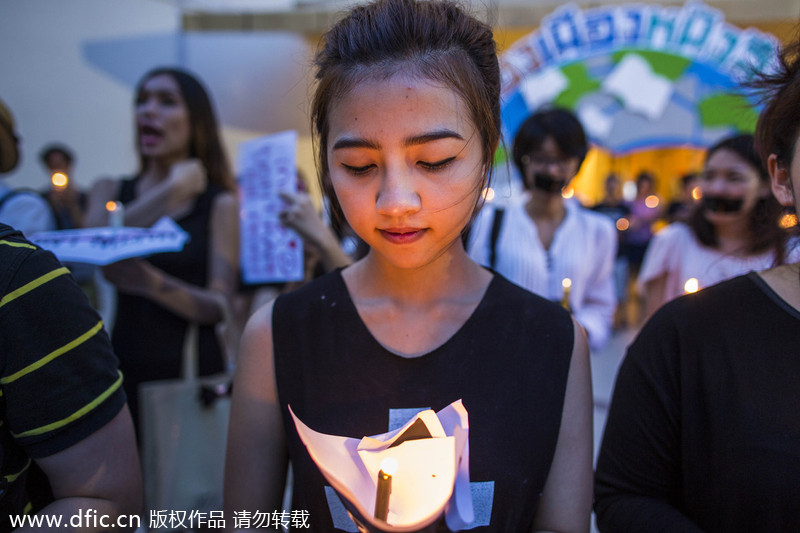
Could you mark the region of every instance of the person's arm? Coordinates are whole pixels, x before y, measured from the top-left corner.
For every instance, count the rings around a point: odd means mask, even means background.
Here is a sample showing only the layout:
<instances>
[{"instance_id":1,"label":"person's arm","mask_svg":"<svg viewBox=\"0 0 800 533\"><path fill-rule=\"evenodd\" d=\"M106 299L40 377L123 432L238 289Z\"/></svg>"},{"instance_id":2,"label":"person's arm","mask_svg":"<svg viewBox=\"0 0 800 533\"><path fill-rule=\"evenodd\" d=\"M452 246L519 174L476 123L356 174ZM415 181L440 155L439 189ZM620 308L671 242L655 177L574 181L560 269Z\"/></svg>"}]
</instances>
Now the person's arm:
<instances>
[{"instance_id":1,"label":"person's arm","mask_svg":"<svg viewBox=\"0 0 800 533\"><path fill-rule=\"evenodd\" d=\"M666 289L668 274L665 273L657 277L649 280L645 283L643 288L644 308L644 319L647 320L666 302Z\"/></svg>"},{"instance_id":2,"label":"person's arm","mask_svg":"<svg viewBox=\"0 0 800 533\"><path fill-rule=\"evenodd\" d=\"M610 336L617 303L614 276L614 264L617 252L617 238L615 228L603 220L596 237L595 249L598 253L589 266L591 272L586 281L586 285L582 300L574 311L574 316L585 329L592 349L599 349L603 347Z\"/></svg>"},{"instance_id":3,"label":"person's arm","mask_svg":"<svg viewBox=\"0 0 800 533\"><path fill-rule=\"evenodd\" d=\"M280 213L280 220L283 225L296 231L301 237L305 243L318 253L326 271L331 271L339 267L344 267L352 263L352 259L343 251L338 239L330 227L326 225L315 209L308 195L300 192L296 193L281 192L280 196L287 203Z\"/></svg>"},{"instance_id":4,"label":"person's arm","mask_svg":"<svg viewBox=\"0 0 800 533\"><path fill-rule=\"evenodd\" d=\"M216 196L212 208L209 265L209 283L207 287L196 286L168 274L141 259L130 259L103 267L104 276L121 291L142 296L156 302L187 320L201 324L216 324L225 318L224 308L229 302L235 292L238 268L239 233L238 226L238 203L233 193L225 192Z\"/></svg>"},{"instance_id":5,"label":"person's arm","mask_svg":"<svg viewBox=\"0 0 800 533\"><path fill-rule=\"evenodd\" d=\"M48 478L55 500L36 514L60 516L64 525L59 531L89 532L134 530L136 523L132 519L142 511L141 475L133 426L128 409L124 407L111 421L84 439L62 451L36 461ZM71 518L87 512L90 508L99 521L95 524L93 518L84 520L81 527L66 527ZM14 530L18 533L33 532L35 528L28 527ZM120 528L115 527L119 519Z\"/></svg>"},{"instance_id":6,"label":"person's arm","mask_svg":"<svg viewBox=\"0 0 800 533\"><path fill-rule=\"evenodd\" d=\"M593 402L588 345L583 329L574 321L574 342L566 388L560 428L554 456L533 525L533 532L589 532L592 501Z\"/></svg>"},{"instance_id":7,"label":"person's arm","mask_svg":"<svg viewBox=\"0 0 800 533\"><path fill-rule=\"evenodd\" d=\"M616 532L697 533L701 531L678 507L682 499L680 370L678 366L680 359L674 325L661 311L649 321L629 348L618 374L597 463L595 493L595 510L600 531Z\"/></svg>"},{"instance_id":8,"label":"person's arm","mask_svg":"<svg viewBox=\"0 0 800 533\"><path fill-rule=\"evenodd\" d=\"M224 511L229 520L226 525L230 532L234 527L233 517L235 512L246 511L254 512L280 509L285 482L288 457L273 361L272 314L273 303L269 303L257 311L248 322L240 346L240 353L235 374L227 445L224 490Z\"/></svg>"},{"instance_id":9,"label":"person's arm","mask_svg":"<svg viewBox=\"0 0 800 533\"><path fill-rule=\"evenodd\" d=\"M192 202L206 189L207 183L206 171L200 162L194 158L174 164L167 178L125 205L124 222L126 226L149 227L163 216L174 216L189 209ZM116 200L119 194L120 182L110 178L102 178L95 183L91 189L85 223L86 227L106 226L108 222L107 202Z\"/></svg>"},{"instance_id":10,"label":"person's arm","mask_svg":"<svg viewBox=\"0 0 800 533\"><path fill-rule=\"evenodd\" d=\"M636 283L639 291L643 298L644 320L649 319L669 298L667 292L669 280L679 268L679 263L686 252L685 226L681 222L666 227L656 234L650 242L644 256Z\"/></svg>"},{"instance_id":11,"label":"person's arm","mask_svg":"<svg viewBox=\"0 0 800 533\"><path fill-rule=\"evenodd\" d=\"M95 509L101 515L138 514L141 510L141 478L134 431L121 386L122 378L102 321L68 271L51 254L20 239L0 241L0 264L10 270L0 291L6 295L0 310L0 344L3 348L4 363L0 377L3 387L2 423L22 451L39 464L48 478L55 500L41 512L60 515L66 524L77 510ZM98 531L94 523L84 523L80 531Z\"/></svg>"}]
</instances>

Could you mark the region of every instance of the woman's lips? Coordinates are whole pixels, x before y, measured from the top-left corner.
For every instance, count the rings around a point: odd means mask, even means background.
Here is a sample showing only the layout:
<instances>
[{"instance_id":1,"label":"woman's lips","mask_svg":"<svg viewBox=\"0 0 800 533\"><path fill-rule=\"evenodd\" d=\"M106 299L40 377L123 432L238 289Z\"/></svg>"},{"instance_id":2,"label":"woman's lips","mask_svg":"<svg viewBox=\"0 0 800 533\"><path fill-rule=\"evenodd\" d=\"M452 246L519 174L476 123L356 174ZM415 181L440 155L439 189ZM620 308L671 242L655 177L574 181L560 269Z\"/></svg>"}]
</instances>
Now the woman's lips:
<instances>
[{"instance_id":1,"label":"woman's lips","mask_svg":"<svg viewBox=\"0 0 800 533\"><path fill-rule=\"evenodd\" d=\"M156 144L162 140L163 136L161 131L151 126L140 125L139 132L139 141L142 146L151 146Z\"/></svg>"},{"instance_id":2,"label":"woman's lips","mask_svg":"<svg viewBox=\"0 0 800 533\"><path fill-rule=\"evenodd\" d=\"M387 229L379 229L380 232L386 240L396 244L408 244L419 240L423 235L426 230L421 228L391 228Z\"/></svg>"}]
</instances>

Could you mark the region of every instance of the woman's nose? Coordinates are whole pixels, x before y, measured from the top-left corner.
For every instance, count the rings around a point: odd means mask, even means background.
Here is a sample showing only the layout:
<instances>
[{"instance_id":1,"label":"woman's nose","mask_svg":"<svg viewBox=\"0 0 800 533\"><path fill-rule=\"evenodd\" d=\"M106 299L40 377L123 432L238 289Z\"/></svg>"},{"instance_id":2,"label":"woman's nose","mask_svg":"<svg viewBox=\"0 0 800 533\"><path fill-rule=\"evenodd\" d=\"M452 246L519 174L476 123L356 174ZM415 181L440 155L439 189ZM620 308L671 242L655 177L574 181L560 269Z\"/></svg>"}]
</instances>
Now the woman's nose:
<instances>
[{"instance_id":1,"label":"woman's nose","mask_svg":"<svg viewBox=\"0 0 800 533\"><path fill-rule=\"evenodd\" d=\"M421 207L421 198L415 185L416 181L409 171L402 169L386 168L376 200L377 211L381 214L395 217L418 211Z\"/></svg>"},{"instance_id":2,"label":"woman's nose","mask_svg":"<svg viewBox=\"0 0 800 533\"><path fill-rule=\"evenodd\" d=\"M154 99L148 98L137 104L136 111L139 114L146 114L151 113L155 110L156 106Z\"/></svg>"},{"instance_id":3,"label":"woman's nose","mask_svg":"<svg viewBox=\"0 0 800 533\"><path fill-rule=\"evenodd\" d=\"M713 196L720 195L725 192L726 187L725 180L719 177L713 177L713 178L705 180L702 185L702 189L703 195L709 196Z\"/></svg>"}]
</instances>

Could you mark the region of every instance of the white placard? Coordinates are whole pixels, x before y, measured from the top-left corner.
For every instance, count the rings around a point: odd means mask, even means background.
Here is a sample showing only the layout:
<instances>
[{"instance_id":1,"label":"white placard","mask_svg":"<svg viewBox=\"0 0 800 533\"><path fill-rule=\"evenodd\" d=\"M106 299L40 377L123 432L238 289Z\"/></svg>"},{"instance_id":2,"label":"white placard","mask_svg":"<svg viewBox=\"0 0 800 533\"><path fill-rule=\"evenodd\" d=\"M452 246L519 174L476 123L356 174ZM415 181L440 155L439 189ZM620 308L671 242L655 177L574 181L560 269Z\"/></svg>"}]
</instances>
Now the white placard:
<instances>
[{"instance_id":1,"label":"white placard","mask_svg":"<svg viewBox=\"0 0 800 533\"><path fill-rule=\"evenodd\" d=\"M241 250L240 255L243 282L247 284L272 283L303 280L304 275L303 246L302 239L292 230L283 226L278 218L284 204L279 195L280 191L297 192L296 154L297 148L297 131L286 131L245 142L239 145L239 174L238 179L240 203Z\"/></svg>"},{"instance_id":2,"label":"white placard","mask_svg":"<svg viewBox=\"0 0 800 533\"><path fill-rule=\"evenodd\" d=\"M83 263L102 266L125 259L166 252L176 252L182 250L189 235L169 217L163 217L150 228L126 227L100 227L42 232L31 235L30 240L42 248L51 251L61 262Z\"/></svg>"}]
</instances>

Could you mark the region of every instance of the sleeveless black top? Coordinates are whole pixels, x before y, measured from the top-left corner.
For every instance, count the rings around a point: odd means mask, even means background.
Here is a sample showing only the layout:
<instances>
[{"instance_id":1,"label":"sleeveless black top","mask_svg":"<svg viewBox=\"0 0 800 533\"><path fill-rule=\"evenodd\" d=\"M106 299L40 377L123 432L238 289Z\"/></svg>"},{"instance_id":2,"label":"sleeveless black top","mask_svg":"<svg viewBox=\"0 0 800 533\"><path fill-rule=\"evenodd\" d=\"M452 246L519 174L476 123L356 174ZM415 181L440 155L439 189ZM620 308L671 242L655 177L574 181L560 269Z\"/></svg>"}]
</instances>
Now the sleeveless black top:
<instances>
[{"instance_id":1,"label":"sleeveless black top","mask_svg":"<svg viewBox=\"0 0 800 533\"><path fill-rule=\"evenodd\" d=\"M113 347L120 361L120 367L125 377L124 383L134 420L138 420L138 384L146 381L177 378L180 374L184 340L188 324L186 320L149 299L134 295L119 293L112 337ZM210 249L210 223L213 199L225 189L215 184L209 184L205 192L198 197L192 210L176 222L190 235L183 251L155 254L144 259L154 266L173 276L191 284L203 287L208 285L208 265ZM199 330L199 371L202 376L223 371L224 360L213 326L201 326ZM118 200L125 204L135 199L136 178L122 181Z\"/></svg>"},{"instance_id":2,"label":"sleeveless black top","mask_svg":"<svg viewBox=\"0 0 800 533\"><path fill-rule=\"evenodd\" d=\"M272 311L276 378L294 476L294 510L307 510L312 531L356 531L342 514L341 504L314 464L298 436L287 410L288 403L303 422L316 431L355 438L386 432L403 424L419 409L439 410L461 398L469 416L470 478L478 532L526 531L531 526L553 457L559 430L574 336L572 320L563 308L523 289L495 274L481 302L463 326L444 344L422 357L406 358L393 354L376 341L360 318L339 270L278 298Z\"/></svg>"}]
</instances>

